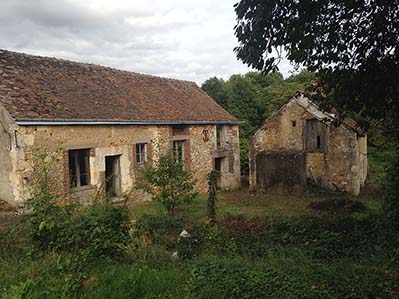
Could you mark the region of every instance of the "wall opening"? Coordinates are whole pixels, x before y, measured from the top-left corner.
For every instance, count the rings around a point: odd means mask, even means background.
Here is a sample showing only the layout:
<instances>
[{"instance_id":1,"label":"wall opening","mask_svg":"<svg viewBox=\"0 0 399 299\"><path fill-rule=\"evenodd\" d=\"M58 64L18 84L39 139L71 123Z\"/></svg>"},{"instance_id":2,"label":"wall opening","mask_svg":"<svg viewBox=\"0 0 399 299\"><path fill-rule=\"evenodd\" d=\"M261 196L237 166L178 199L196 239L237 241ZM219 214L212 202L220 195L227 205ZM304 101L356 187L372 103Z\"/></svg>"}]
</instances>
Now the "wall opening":
<instances>
[{"instance_id":1,"label":"wall opening","mask_svg":"<svg viewBox=\"0 0 399 299\"><path fill-rule=\"evenodd\" d=\"M218 126L220 125L216 126L216 144L217 148L222 147L225 145L225 127L223 126Z\"/></svg>"},{"instance_id":2,"label":"wall opening","mask_svg":"<svg viewBox=\"0 0 399 299\"><path fill-rule=\"evenodd\" d=\"M316 119L310 119L306 121L305 142L305 148L307 152L326 152L326 125L320 121Z\"/></svg>"},{"instance_id":3,"label":"wall opening","mask_svg":"<svg viewBox=\"0 0 399 299\"><path fill-rule=\"evenodd\" d=\"M184 164L185 151L184 146L185 141L183 140L173 141L173 147L174 157L176 162L182 163Z\"/></svg>"},{"instance_id":4,"label":"wall opening","mask_svg":"<svg viewBox=\"0 0 399 299\"><path fill-rule=\"evenodd\" d=\"M76 188L82 187L90 185L90 168L89 163L90 149L80 149L78 150L68 150L69 166L69 171L71 187Z\"/></svg>"},{"instance_id":5,"label":"wall opening","mask_svg":"<svg viewBox=\"0 0 399 299\"><path fill-rule=\"evenodd\" d=\"M186 125L173 125L172 128L172 135L185 135L189 134L188 130L188 126Z\"/></svg>"},{"instance_id":6,"label":"wall opening","mask_svg":"<svg viewBox=\"0 0 399 299\"><path fill-rule=\"evenodd\" d=\"M121 196L121 185L120 162L120 155L115 155L117 156L106 156L105 159L105 169L106 189L106 193L108 196L115 197Z\"/></svg>"},{"instance_id":7,"label":"wall opening","mask_svg":"<svg viewBox=\"0 0 399 299\"><path fill-rule=\"evenodd\" d=\"M141 164L146 162L147 160L147 144L145 143L138 143L140 144L136 144L136 163Z\"/></svg>"}]
</instances>

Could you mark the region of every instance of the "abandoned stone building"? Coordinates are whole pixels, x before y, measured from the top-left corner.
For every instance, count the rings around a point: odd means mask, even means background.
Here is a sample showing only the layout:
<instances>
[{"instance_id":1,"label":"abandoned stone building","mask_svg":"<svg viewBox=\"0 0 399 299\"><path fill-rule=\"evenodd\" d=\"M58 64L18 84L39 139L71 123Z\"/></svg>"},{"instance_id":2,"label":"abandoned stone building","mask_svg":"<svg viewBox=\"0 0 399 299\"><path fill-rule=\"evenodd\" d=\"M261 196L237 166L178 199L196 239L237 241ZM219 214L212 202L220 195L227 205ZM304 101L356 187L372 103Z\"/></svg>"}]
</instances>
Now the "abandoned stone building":
<instances>
[{"instance_id":1,"label":"abandoned stone building","mask_svg":"<svg viewBox=\"0 0 399 299\"><path fill-rule=\"evenodd\" d=\"M366 180L368 167L367 154L367 137L365 132L360 129L352 119L346 119L337 126L337 120L334 115L321 111L318 106L305 97L301 93L297 93L287 104L265 121L254 133L250 142L250 183L251 187L263 192L274 191L279 185L289 189L284 191L300 192L307 179L329 189L358 195Z\"/></svg>"},{"instance_id":2,"label":"abandoned stone building","mask_svg":"<svg viewBox=\"0 0 399 299\"><path fill-rule=\"evenodd\" d=\"M146 161L155 161L160 154L170 151L184 163L185 169L193 173L197 192L207 192L207 173L215 168L221 172L219 187L224 190L238 188L240 183L240 160L238 120L220 107L193 82L169 79L123 71L105 67L0 50L0 162L0 199L16 205L25 201L24 188L32 173L31 165L27 161L27 155L36 147L62 147L59 158L62 187L67 195L72 189L75 195L86 200L103 186L117 197L135 188L138 167Z\"/></svg>"}]
</instances>

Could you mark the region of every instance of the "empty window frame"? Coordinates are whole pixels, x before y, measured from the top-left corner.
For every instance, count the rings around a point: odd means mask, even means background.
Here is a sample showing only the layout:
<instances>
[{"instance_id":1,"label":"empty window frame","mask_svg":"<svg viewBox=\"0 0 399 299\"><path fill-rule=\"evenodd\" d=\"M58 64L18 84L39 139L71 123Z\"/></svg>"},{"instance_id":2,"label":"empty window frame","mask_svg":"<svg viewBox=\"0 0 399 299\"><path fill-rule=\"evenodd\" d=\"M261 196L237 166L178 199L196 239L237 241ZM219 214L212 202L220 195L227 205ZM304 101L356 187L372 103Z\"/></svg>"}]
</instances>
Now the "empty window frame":
<instances>
[{"instance_id":1,"label":"empty window frame","mask_svg":"<svg viewBox=\"0 0 399 299\"><path fill-rule=\"evenodd\" d=\"M173 144L173 149L175 161L180 163L184 163L184 145L185 141L180 140L178 141L174 141Z\"/></svg>"},{"instance_id":2,"label":"empty window frame","mask_svg":"<svg viewBox=\"0 0 399 299\"><path fill-rule=\"evenodd\" d=\"M224 132L225 134L224 126L218 126L220 125L216 126L216 146L218 147L222 147L224 145L225 139Z\"/></svg>"},{"instance_id":3,"label":"empty window frame","mask_svg":"<svg viewBox=\"0 0 399 299\"><path fill-rule=\"evenodd\" d=\"M139 163L143 163L147 161L147 144L145 143L138 143L140 144L136 144L136 162Z\"/></svg>"},{"instance_id":4,"label":"empty window frame","mask_svg":"<svg viewBox=\"0 0 399 299\"><path fill-rule=\"evenodd\" d=\"M307 152L325 152L326 150L326 125L320 121L316 119L311 119L306 121L305 147Z\"/></svg>"},{"instance_id":5,"label":"empty window frame","mask_svg":"<svg viewBox=\"0 0 399 299\"><path fill-rule=\"evenodd\" d=\"M69 168L70 182L72 187L81 187L90 185L90 167L89 163L90 149L80 149L78 150L68 150L69 164Z\"/></svg>"},{"instance_id":6,"label":"empty window frame","mask_svg":"<svg viewBox=\"0 0 399 299\"><path fill-rule=\"evenodd\" d=\"M184 135L188 134L188 127L185 125L176 125L172 126L172 134L175 135Z\"/></svg>"}]
</instances>

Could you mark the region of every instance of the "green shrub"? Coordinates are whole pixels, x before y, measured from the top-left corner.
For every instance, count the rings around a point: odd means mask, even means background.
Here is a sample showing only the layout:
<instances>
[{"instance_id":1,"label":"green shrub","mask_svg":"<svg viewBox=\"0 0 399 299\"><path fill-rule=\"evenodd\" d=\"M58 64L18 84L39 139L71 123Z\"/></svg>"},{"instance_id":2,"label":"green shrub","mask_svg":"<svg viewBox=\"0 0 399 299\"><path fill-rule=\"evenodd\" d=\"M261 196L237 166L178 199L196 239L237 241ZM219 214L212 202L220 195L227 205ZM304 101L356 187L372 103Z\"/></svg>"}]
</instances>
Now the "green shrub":
<instances>
[{"instance_id":1,"label":"green shrub","mask_svg":"<svg viewBox=\"0 0 399 299\"><path fill-rule=\"evenodd\" d=\"M168 250L175 251L178 238L183 229L187 229L186 223L183 219L173 218L167 218L159 216L152 216L146 215L137 220L135 227L135 237L142 236L146 236L151 243L157 245L161 246Z\"/></svg>"},{"instance_id":2,"label":"green shrub","mask_svg":"<svg viewBox=\"0 0 399 299\"><path fill-rule=\"evenodd\" d=\"M93 256L113 256L117 254L119 249L119 245L126 244L129 240L130 221L127 208L124 206L118 206L106 203L100 203L72 214L60 213L63 208L59 207L55 209L56 213L46 215L45 219L38 225L37 218L33 212L32 221L32 230L31 234L34 242L40 250L53 250L74 251L84 253Z\"/></svg>"},{"instance_id":3,"label":"green shrub","mask_svg":"<svg viewBox=\"0 0 399 299\"><path fill-rule=\"evenodd\" d=\"M168 152L168 154L161 156L155 164L146 163L144 167L139 169L142 175L140 182L139 180L138 188L143 190L151 195L153 199L161 203L166 209L169 216L174 216L177 205L178 206L191 201L198 195L193 191L195 183L190 172L185 171L183 163L175 160L172 154Z\"/></svg>"}]
</instances>

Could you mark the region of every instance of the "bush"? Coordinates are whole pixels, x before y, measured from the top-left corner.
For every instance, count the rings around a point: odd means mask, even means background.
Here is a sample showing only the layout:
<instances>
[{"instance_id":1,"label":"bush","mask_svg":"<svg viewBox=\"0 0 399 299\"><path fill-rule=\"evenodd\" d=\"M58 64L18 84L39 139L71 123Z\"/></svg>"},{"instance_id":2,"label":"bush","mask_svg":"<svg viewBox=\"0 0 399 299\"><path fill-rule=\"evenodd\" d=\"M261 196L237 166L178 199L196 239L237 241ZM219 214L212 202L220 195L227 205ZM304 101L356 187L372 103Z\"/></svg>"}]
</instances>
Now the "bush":
<instances>
[{"instance_id":1,"label":"bush","mask_svg":"<svg viewBox=\"0 0 399 299\"><path fill-rule=\"evenodd\" d=\"M168 250L173 251L175 250L178 238L183 229L189 229L186 227L186 223L183 219L173 218L168 218L157 216L144 216L137 220L135 227L135 237L142 236L146 236L151 243L157 245L161 246Z\"/></svg>"},{"instance_id":2,"label":"bush","mask_svg":"<svg viewBox=\"0 0 399 299\"><path fill-rule=\"evenodd\" d=\"M27 193L28 199L27 204L32 210L30 216L30 236L37 248L41 250L56 250L75 251L95 256L102 255L115 255L118 250L118 245L128 242L129 236L130 221L127 207L95 202L93 206L79 210L77 201L73 201L71 195L66 196L63 191L62 183L59 176L60 170L59 156L62 149L37 148L33 150L28 159L32 167Z\"/></svg>"},{"instance_id":3,"label":"bush","mask_svg":"<svg viewBox=\"0 0 399 299\"><path fill-rule=\"evenodd\" d=\"M175 161L175 160L171 153L161 156L154 166L148 163L145 164L144 168L140 168L142 176L140 182L139 180L138 188L143 190L151 195L153 199L161 203L166 209L169 216L174 216L177 205L178 206L191 201L196 197L196 193L193 191L195 183L190 172L184 171L184 165L180 162Z\"/></svg>"},{"instance_id":4,"label":"bush","mask_svg":"<svg viewBox=\"0 0 399 299\"><path fill-rule=\"evenodd\" d=\"M119 249L119 245L126 244L129 240L130 221L127 208L124 206L118 206L106 203L101 203L65 217L65 214L60 213L49 215L51 221L51 225L45 225L33 226L37 229L32 232L33 239L35 243L40 249L47 250L53 249L58 250L83 252L91 256L113 256L117 254ZM58 208L62 211L62 206Z\"/></svg>"}]
</instances>

